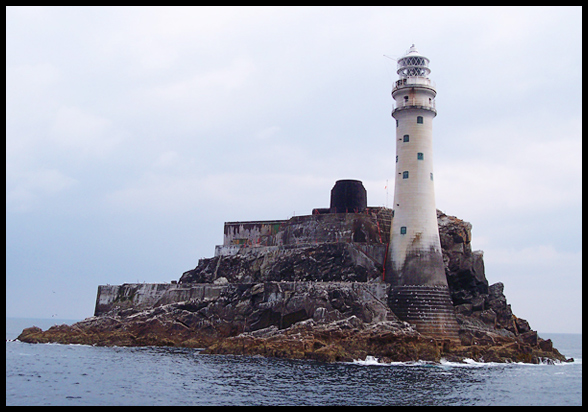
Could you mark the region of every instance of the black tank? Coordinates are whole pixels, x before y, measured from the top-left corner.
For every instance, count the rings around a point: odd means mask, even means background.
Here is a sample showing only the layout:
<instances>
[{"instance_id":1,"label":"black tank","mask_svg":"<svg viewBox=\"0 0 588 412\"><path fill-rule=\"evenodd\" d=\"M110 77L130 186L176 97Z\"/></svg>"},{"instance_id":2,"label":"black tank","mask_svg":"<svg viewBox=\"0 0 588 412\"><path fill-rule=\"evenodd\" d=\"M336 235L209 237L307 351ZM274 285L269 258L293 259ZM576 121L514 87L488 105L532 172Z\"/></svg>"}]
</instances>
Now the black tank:
<instances>
[{"instance_id":1,"label":"black tank","mask_svg":"<svg viewBox=\"0 0 588 412\"><path fill-rule=\"evenodd\" d=\"M340 180L335 183L335 185L331 191L330 208L330 213L362 213L367 207L367 193L361 181L355 180Z\"/></svg>"}]
</instances>

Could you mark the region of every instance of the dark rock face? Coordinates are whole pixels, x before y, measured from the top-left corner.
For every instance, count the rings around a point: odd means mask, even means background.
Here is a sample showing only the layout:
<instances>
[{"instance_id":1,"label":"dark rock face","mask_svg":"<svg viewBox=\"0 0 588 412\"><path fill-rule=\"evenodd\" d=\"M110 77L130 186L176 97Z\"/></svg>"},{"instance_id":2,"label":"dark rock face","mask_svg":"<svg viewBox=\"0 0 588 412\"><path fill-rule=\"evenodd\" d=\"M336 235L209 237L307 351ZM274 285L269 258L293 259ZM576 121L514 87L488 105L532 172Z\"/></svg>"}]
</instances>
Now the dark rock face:
<instances>
[{"instance_id":1,"label":"dark rock face","mask_svg":"<svg viewBox=\"0 0 588 412\"><path fill-rule=\"evenodd\" d=\"M463 221L455 217L446 215L440 211L437 211L440 237L447 280L451 290L452 298L454 305L470 302L476 296L483 294L488 294L488 283L486 279L484 269L483 254L480 250L472 252L471 247L471 224Z\"/></svg>"},{"instance_id":2,"label":"dark rock face","mask_svg":"<svg viewBox=\"0 0 588 412\"><path fill-rule=\"evenodd\" d=\"M340 242L336 243L325 243L297 248L287 248L257 253L239 254L232 256L219 256L201 260L195 269L185 272L180 279L178 283L211 283L223 277L229 283L248 283L276 281L319 281L323 282L338 281L352 281L363 282L380 279L382 275L382 265L378 258L383 259L385 252L385 246L381 244L357 246L352 243Z\"/></svg>"},{"instance_id":3,"label":"dark rock face","mask_svg":"<svg viewBox=\"0 0 588 412\"><path fill-rule=\"evenodd\" d=\"M527 321L514 316L504 294L504 285L500 282L489 286L486 279L482 251L471 251L471 224L438 211L438 220L447 278L452 300L460 326L460 335L463 342L471 344L476 344L484 340L492 342L490 335L497 334L507 337L514 337L522 335L531 330Z\"/></svg>"},{"instance_id":4,"label":"dark rock face","mask_svg":"<svg viewBox=\"0 0 588 412\"><path fill-rule=\"evenodd\" d=\"M551 341L541 339L525 320L516 317L507 303L502 282L489 286L485 276L482 252L471 251L471 224L438 211L439 228L449 291L459 326L459 342L425 336L408 323L400 321L390 308L391 285L380 282L385 244L361 245L342 242L270 251L266 253L229 256L202 259L197 267L181 276L180 283L213 283L226 285L218 294L163 304L142 311L132 307L120 307L69 326L55 326L44 332L35 327L25 329L18 339L24 342L49 342L128 346L162 345L205 348L208 353L254 354L268 356L315 359L323 361L348 361L372 355L385 361L440 360L460 361L466 358L491 362L540 362L548 360L567 360L553 346Z\"/></svg>"}]
</instances>

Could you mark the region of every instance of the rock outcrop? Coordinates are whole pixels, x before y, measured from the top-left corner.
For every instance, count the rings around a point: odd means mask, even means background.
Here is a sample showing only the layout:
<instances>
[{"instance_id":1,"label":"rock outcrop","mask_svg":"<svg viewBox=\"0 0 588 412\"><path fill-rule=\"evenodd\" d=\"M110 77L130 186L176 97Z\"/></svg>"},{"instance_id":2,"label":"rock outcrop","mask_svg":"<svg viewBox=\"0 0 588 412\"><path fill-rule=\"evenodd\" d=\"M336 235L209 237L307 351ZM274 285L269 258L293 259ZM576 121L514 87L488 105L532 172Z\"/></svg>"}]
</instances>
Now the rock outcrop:
<instances>
[{"instance_id":1,"label":"rock outcrop","mask_svg":"<svg viewBox=\"0 0 588 412\"><path fill-rule=\"evenodd\" d=\"M489 285L484 272L483 253L471 250L471 224L437 211L445 266L450 292L459 325L460 343L423 336L411 325L398 319L387 304L389 285L381 282L384 245L343 242L325 243L294 248L269 249L261 252L202 259L196 268L183 274L176 289L166 291L167 295L144 306L128 304L130 296L114 296L115 301L103 305L103 313L70 326L62 325L43 331L35 327L25 329L17 339L26 342L48 342L127 346L177 346L202 348L208 353L243 354L336 361L348 361L372 355L386 361L439 360L443 358L454 361L470 358L475 360L501 362L523 362L566 361L549 340L540 339L525 320L516 317L507 303L502 282ZM170 298L172 293L188 293L186 287L205 283L214 289L213 293L187 294L190 298L178 302Z\"/></svg>"},{"instance_id":2,"label":"rock outcrop","mask_svg":"<svg viewBox=\"0 0 588 412\"><path fill-rule=\"evenodd\" d=\"M250 253L201 259L198 265L195 269L185 272L179 280L179 284L198 283L243 283L293 281L317 281L321 282L344 281L366 282L381 279L382 275L382 264L385 254L385 245L381 244L373 245L366 245L344 242L333 242L286 248L254 251Z\"/></svg>"},{"instance_id":3,"label":"rock outcrop","mask_svg":"<svg viewBox=\"0 0 588 412\"><path fill-rule=\"evenodd\" d=\"M498 334L505 337L512 338L531 332L531 328L526 320L518 318L512 313L511 307L506 301L503 282L489 285L486 278L482 251L471 251L471 224L438 211L438 220L447 278L452 300L460 326L460 333L462 342L471 345L477 345L483 341L492 342L491 336Z\"/></svg>"}]
</instances>

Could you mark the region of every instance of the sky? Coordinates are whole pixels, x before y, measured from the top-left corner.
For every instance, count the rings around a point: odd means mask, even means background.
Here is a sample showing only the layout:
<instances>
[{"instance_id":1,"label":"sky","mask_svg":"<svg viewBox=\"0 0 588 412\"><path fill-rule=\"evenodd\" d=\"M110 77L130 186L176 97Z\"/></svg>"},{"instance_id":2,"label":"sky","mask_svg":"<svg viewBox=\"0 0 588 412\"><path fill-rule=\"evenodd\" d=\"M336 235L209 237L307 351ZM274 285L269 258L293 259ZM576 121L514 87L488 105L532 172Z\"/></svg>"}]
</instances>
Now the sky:
<instances>
[{"instance_id":1,"label":"sky","mask_svg":"<svg viewBox=\"0 0 588 412\"><path fill-rule=\"evenodd\" d=\"M214 245L222 244L224 221L287 219L329 205L330 190L338 179L359 179L366 186L369 206L392 206L395 151L391 90L397 77L395 58L403 56L412 44L430 60L431 78L437 85L436 116L433 127L436 202L439 210L472 223L472 249L483 250L488 283L502 282L511 310L540 332L582 333L581 151L582 27L581 7L7 7L6 24L6 316L81 319L92 316L98 285L140 282L170 282L196 266L201 258L214 256Z\"/></svg>"}]
</instances>

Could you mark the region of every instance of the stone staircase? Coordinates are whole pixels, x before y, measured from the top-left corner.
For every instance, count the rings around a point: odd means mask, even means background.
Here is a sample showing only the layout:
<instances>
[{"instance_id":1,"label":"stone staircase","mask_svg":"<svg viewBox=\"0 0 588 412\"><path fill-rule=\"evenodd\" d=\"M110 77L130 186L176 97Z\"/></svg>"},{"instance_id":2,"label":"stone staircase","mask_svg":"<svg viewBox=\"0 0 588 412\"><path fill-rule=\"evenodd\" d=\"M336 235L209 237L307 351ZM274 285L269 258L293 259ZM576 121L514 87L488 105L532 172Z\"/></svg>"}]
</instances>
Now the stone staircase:
<instances>
[{"instance_id":1,"label":"stone staircase","mask_svg":"<svg viewBox=\"0 0 588 412\"><path fill-rule=\"evenodd\" d=\"M459 342L459 328L447 286L422 286L412 285L410 286L402 286L392 287L389 293L389 305L393 312L401 319L414 325L421 334L440 339L448 339L454 341Z\"/></svg>"}]
</instances>

